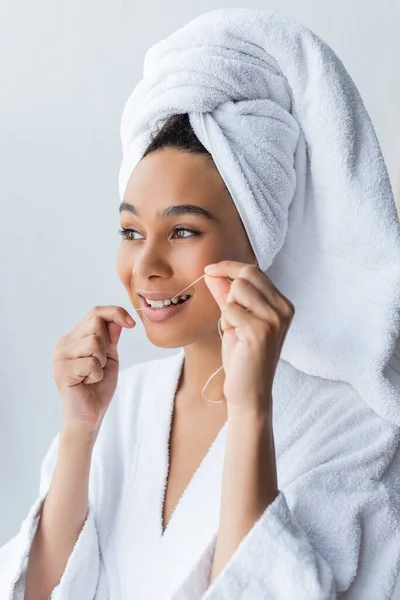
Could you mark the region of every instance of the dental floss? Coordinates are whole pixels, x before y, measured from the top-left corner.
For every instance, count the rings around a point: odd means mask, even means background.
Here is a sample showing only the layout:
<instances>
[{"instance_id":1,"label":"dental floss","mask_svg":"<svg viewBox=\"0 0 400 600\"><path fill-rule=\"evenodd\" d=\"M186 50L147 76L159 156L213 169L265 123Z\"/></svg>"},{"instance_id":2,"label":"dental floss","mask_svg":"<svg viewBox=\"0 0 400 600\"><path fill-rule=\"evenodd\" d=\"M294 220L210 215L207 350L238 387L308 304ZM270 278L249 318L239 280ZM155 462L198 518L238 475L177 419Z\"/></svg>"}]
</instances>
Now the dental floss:
<instances>
[{"instance_id":1,"label":"dental floss","mask_svg":"<svg viewBox=\"0 0 400 600\"><path fill-rule=\"evenodd\" d=\"M204 399L211 403L220 403L224 402L224 399L220 400L212 400L205 397L203 392L212 378L222 369L223 369L223 365L210 376L202 390L201 394ZM183 291L184 291L196 283L207 274L203 274L203 275L190 284L186 287L179 293L172 298L176 298L181 295ZM218 330L222 343L222 347L226 352L226 347L223 338L220 327L220 318L218 321ZM145 310L146 306L145 308L140 308L134 309L137 311L141 310ZM232 279L228 277L227 279L232 282Z\"/></svg>"},{"instance_id":2,"label":"dental floss","mask_svg":"<svg viewBox=\"0 0 400 600\"><path fill-rule=\"evenodd\" d=\"M179 293L171 298L171 300L179 297L183 291L184 291L193 285L198 281L204 277L205 277L206 274L204 274L192 283L187 286ZM145 310L146 306L145 308L139 308L135 310Z\"/></svg>"}]
</instances>

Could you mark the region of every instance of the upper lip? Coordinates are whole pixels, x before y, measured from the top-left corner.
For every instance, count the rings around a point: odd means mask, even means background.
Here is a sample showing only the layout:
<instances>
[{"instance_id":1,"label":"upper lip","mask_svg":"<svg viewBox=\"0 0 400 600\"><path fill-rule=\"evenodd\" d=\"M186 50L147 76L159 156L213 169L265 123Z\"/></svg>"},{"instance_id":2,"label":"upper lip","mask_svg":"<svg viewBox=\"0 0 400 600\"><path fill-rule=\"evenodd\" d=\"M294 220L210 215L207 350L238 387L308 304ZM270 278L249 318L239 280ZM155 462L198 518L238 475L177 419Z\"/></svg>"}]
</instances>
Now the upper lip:
<instances>
[{"instance_id":1,"label":"upper lip","mask_svg":"<svg viewBox=\"0 0 400 600\"><path fill-rule=\"evenodd\" d=\"M153 300L162 300L171 299L178 296L176 296L162 292L153 292L141 290L136 290L138 295L145 297L146 299ZM191 295L186 292L182 293L184 294L179 294L179 296L178 297L182 295Z\"/></svg>"}]
</instances>

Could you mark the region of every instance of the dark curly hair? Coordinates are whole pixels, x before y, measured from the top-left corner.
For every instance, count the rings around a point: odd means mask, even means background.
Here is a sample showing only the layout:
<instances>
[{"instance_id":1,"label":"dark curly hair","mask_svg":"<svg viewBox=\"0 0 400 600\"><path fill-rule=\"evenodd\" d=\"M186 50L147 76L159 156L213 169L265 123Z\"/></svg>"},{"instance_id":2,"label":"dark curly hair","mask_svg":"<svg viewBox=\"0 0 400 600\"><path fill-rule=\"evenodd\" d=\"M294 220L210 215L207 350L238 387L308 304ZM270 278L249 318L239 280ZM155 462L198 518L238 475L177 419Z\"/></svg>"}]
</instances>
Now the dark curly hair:
<instances>
[{"instance_id":1,"label":"dark curly hair","mask_svg":"<svg viewBox=\"0 0 400 600\"><path fill-rule=\"evenodd\" d=\"M210 153L201 143L195 134L190 124L189 116L186 112L182 114L174 114L167 118L160 129L153 134L151 142L146 149L143 158L149 153L160 149L164 147L171 147L180 149L188 152L205 154L212 158Z\"/></svg>"},{"instance_id":2,"label":"dark curly hair","mask_svg":"<svg viewBox=\"0 0 400 600\"><path fill-rule=\"evenodd\" d=\"M142 157L143 158L150 153L166 147L175 148L187 152L195 154L202 154L206 159L205 164L215 169L215 164L211 154L202 144L195 134L190 124L189 116L186 112L181 114L173 114L166 119L161 127L152 135L152 139L150 143L147 147ZM223 191L229 194L229 192L221 176Z\"/></svg>"}]
</instances>

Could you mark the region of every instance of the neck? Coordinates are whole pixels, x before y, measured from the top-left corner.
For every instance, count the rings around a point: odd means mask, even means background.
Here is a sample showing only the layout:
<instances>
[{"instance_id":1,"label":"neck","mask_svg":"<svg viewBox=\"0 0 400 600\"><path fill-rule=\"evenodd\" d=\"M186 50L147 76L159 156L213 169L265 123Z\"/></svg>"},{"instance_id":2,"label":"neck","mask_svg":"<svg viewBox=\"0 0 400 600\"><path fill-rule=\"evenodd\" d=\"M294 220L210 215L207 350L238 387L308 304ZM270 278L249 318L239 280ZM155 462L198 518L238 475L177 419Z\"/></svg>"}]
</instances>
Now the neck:
<instances>
[{"instance_id":1,"label":"neck","mask_svg":"<svg viewBox=\"0 0 400 600\"><path fill-rule=\"evenodd\" d=\"M212 408L221 407L226 405L226 401L223 395L223 388L225 377L225 372L223 368L213 376L204 390L204 395L211 400L219 400L224 399L222 403L218 404L213 404L205 400L202 396L202 391L206 383L213 373L219 369L222 365L222 342L218 332L211 338L205 338L197 341L184 347L185 356L182 374L179 386L179 390L189 401L200 402Z\"/></svg>"}]
</instances>

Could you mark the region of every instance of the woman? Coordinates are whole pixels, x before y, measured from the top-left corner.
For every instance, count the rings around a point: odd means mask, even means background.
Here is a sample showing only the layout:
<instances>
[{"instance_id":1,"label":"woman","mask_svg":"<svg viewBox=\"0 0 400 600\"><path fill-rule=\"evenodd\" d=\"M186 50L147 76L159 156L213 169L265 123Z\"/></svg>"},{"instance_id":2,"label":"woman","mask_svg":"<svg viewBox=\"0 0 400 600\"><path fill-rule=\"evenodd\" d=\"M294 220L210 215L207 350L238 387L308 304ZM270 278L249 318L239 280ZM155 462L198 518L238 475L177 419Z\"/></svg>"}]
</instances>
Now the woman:
<instances>
[{"instance_id":1,"label":"woman","mask_svg":"<svg viewBox=\"0 0 400 600\"><path fill-rule=\"evenodd\" d=\"M234 56L230 35L240 33L256 54L240 55L242 66L259 66L255 33L261 20L278 55L281 34L299 33L300 47L311 44L304 62L321 50L310 43L309 32L287 20L251 10L225 9L200 16L147 55L147 72L125 107L122 128L124 159L120 175L122 239L117 262L118 273L153 345L181 350L170 357L142 362L119 370L117 344L127 313L120 307L96 307L55 346L54 371L64 410L63 428L53 441L42 464L40 493L17 535L0 550L0 590L4 598L83 598L100 600L133 598L216 599L391 599L400 564L399 481L398 348L386 342L398 339L398 307L399 273L390 251L399 249L399 224L389 196L385 196L385 239L378 250L354 236L353 202L369 175L361 144L355 161L346 156L329 188L313 196L324 168L332 170L332 161L316 151L318 137L305 154L292 112L296 113L310 141L323 114L327 133L335 120L324 102L321 108L305 87L302 91L316 120L313 125L284 98L285 79L273 72L275 102L249 104L246 99L261 82L256 78L240 81L248 95L220 106L214 70L184 52L205 35L215 34L228 51L224 59ZM339 223L328 220L329 195L334 187L352 194ZM379 191L370 188L363 205L354 208L360 223L368 224L368 211L386 184L384 166L380 163ZM372 130L367 116L353 118L363 134ZM345 126L328 143L333 150L341 136L354 142ZM239 85L239 73L218 90L221 95ZM368 158L380 154L372 137L367 138ZM324 230L343 234L335 248ZM363 286L379 281L382 288L367 295ZM389 357L382 368L382 356L370 350L383 346ZM176 72L183 79L177 96L167 94L177 83ZM262 130L266 110L270 110L269 137ZM350 256L343 261L341 244L349 243ZM372 221L371 234L378 236L380 224ZM168 298L167 307L147 302ZM162 59L172 49L177 62ZM202 97L200 90L208 85L213 92ZM193 111L180 110L185 102L195 107ZM317 78L321 99L325 81ZM365 318L371 326L368 335L362 327ZM196 79L203 68L208 81ZM218 108L209 115L211 98ZM294 100L299 91L292 76ZM232 66L224 61L224 78ZM156 131L156 122L161 113L162 127ZM319 234L295 238L298 232ZM273 126L286 128L282 137Z\"/></svg>"}]
</instances>

